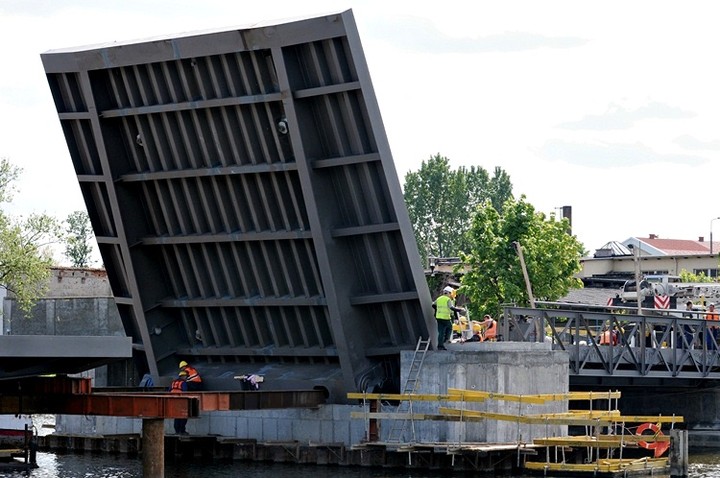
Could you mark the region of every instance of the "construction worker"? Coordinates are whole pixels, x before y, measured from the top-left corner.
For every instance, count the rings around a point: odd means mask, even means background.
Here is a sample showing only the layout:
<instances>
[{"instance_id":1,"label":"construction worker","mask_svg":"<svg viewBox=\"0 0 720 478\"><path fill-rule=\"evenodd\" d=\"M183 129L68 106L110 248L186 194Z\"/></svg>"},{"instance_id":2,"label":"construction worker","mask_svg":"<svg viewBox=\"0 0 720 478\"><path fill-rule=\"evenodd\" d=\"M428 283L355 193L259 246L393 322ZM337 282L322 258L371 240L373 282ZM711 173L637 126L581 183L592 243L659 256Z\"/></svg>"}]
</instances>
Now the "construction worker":
<instances>
[{"instance_id":1,"label":"construction worker","mask_svg":"<svg viewBox=\"0 0 720 478\"><path fill-rule=\"evenodd\" d=\"M188 391L198 391L202 389L202 379L198 371L193 367L191 366L184 360L179 363L180 370L185 372Z\"/></svg>"},{"instance_id":2,"label":"construction worker","mask_svg":"<svg viewBox=\"0 0 720 478\"><path fill-rule=\"evenodd\" d=\"M172 381L169 389L170 393L182 393L188 391L187 373L185 370L181 370L179 373L177 378ZM181 435L188 435L186 429L187 419L178 419L173 420L173 426L176 434Z\"/></svg>"},{"instance_id":3,"label":"construction worker","mask_svg":"<svg viewBox=\"0 0 720 478\"><path fill-rule=\"evenodd\" d=\"M715 303L710 303L704 317L705 321L710 321L707 326L706 344L708 349L712 349L713 350L717 349L716 341L717 341L720 329L717 324L720 319L720 313L719 315L715 308Z\"/></svg>"},{"instance_id":4,"label":"construction worker","mask_svg":"<svg viewBox=\"0 0 720 478\"><path fill-rule=\"evenodd\" d=\"M455 291L452 287L446 286L443 290L443 294L436 299L433 304L438 331L438 341L437 350L446 350L444 343L450 339L452 334L452 320L454 312L464 312L464 309L456 307L453 299L453 295Z\"/></svg>"},{"instance_id":5,"label":"construction worker","mask_svg":"<svg viewBox=\"0 0 720 478\"><path fill-rule=\"evenodd\" d=\"M479 324L484 328L483 339L485 341L495 341L497 337L497 323L491 316L486 314L483 318L484 320Z\"/></svg>"},{"instance_id":6,"label":"construction worker","mask_svg":"<svg viewBox=\"0 0 720 478\"><path fill-rule=\"evenodd\" d=\"M618 335L617 331L615 327L611 327L606 325L603 329L603 331L601 335L599 345L618 345Z\"/></svg>"}]
</instances>

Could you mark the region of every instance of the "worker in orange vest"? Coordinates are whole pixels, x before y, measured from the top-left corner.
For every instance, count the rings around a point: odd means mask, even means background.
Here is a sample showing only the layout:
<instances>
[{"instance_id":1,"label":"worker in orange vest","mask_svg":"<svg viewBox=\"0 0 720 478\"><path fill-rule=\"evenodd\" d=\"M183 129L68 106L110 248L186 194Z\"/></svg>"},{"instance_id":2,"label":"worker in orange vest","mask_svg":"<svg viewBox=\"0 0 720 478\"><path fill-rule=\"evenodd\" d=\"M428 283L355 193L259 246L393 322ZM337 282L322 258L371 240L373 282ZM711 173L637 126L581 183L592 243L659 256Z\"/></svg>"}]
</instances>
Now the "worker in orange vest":
<instances>
[{"instance_id":1,"label":"worker in orange vest","mask_svg":"<svg viewBox=\"0 0 720 478\"><path fill-rule=\"evenodd\" d=\"M497 336L497 323L491 316L486 314L481 324L484 327L483 340L488 341L495 341Z\"/></svg>"},{"instance_id":2,"label":"worker in orange vest","mask_svg":"<svg viewBox=\"0 0 720 478\"><path fill-rule=\"evenodd\" d=\"M170 393L182 393L188 391L187 372L182 369L179 373L177 378L172 381L169 389ZM188 435L186 429L187 419L182 419L178 418L173 420L173 426L176 434L181 435Z\"/></svg>"},{"instance_id":3,"label":"worker in orange vest","mask_svg":"<svg viewBox=\"0 0 720 478\"><path fill-rule=\"evenodd\" d=\"M720 330L717 325L709 325L708 323L707 330L706 340L707 348L713 350L717 349L716 341L719 337ZM720 321L720 316L715 309L715 303L710 303L706 312L704 319L713 323Z\"/></svg>"},{"instance_id":4,"label":"worker in orange vest","mask_svg":"<svg viewBox=\"0 0 720 478\"><path fill-rule=\"evenodd\" d=\"M618 338L619 333L614 325L611 327L606 324L601 335L599 345L617 345L619 341L619 336Z\"/></svg>"},{"instance_id":5,"label":"worker in orange vest","mask_svg":"<svg viewBox=\"0 0 720 478\"><path fill-rule=\"evenodd\" d=\"M202 389L202 379L198 371L193 367L191 366L184 360L179 363L180 370L185 372L186 376L185 380L187 383L187 387L188 391L198 391Z\"/></svg>"}]
</instances>

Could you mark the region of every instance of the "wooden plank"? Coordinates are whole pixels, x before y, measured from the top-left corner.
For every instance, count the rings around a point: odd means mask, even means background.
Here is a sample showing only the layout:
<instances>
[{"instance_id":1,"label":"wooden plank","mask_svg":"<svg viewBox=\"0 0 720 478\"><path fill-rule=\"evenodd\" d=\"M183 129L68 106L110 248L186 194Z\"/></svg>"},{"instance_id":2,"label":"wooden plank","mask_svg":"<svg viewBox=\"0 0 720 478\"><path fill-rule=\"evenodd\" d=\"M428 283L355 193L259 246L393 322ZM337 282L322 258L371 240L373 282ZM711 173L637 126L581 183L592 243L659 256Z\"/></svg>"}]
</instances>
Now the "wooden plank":
<instances>
[{"instance_id":1,"label":"wooden plank","mask_svg":"<svg viewBox=\"0 0 720 478\"><path fill-rule=\"evenodd\" d=\"M453 409L455 408L440 407L439 412L443 414L461 417L463 421L473 421L477 419L488 419L530 424L574 425L585 426L594 426L609 425L614 423L614 419L608 418L587 418L583 417L571 418L570 417L556 418L537 416L527 416L506 414L478 411Z\"/></svg>"},{"instance_id":2,"label":"wooden plank","mask_svg":"<svg viewBox=\"0 0 720 478\"><path fill-rule=\"evenodd\" d=\"M558 394L548 394L526 395L507 394L483 391L449 388L447 394L385 394L352 392L347 394L348 399L366 400L423 401L454 401L481 402L488 400L508 401L533 404L543 404L550 401L583 400L614 399L620 398L620 392L573 392Z\"/></svg>"},{"instance_id":3,"label":"wooden plank","mask_svg":"<svg viewBox=\"0 0 720 478\"><path fill-rule=\"evenodd\" d=\"M463 396L456 394L384 394L351 392L347 394L347 399L370 400L381 400L404 401L463 401ZM474 397L465 398L464 401L473 402L481 402L487 399L479 396L472 396Z\"/></svg>"},{"instance_id":4,"label":"wooden plank","mask_svg":"<svg viewBox=\"0 0 720 478\"><path fill-rule=\"evenodd\" d=\"M447 415L430 414L412 413L376 412L351 412L351 418L376 419L401 420L436 421L461 421L461 417L457 416ZM480 418L472 421L478 421L485 418Z\"/></svg>"},{"instance_id":5,"label":"wooden plank","mask_svg":"<svg viewBox=\"0 0 720 478\"><path fill-rule=\"evenodd\" d=\"M506 394L491 392L448 388L448 394L461 397L461 401L473 401L473 399L481 399L485 400L489 399L503 401L510 401L523 403L542 404L548 401L535 395L526 395Z\"/></svg>"},{"instance_id":6,"label":"wooden plank","mask_svg":"<svg viewBox=\"0 0 720 478\"><path fill-rule=\"evenodd\" d=\"M620 416L616 421L619 423L653 423L657 424L666 423L684 423L684 416Z\"/></svg>"},{"instance_id":7,"label":"wooden plank","mask_svg":"<svg viewBox=\"0 0 720 478\"><path fill-rule=\"evenodd\" d=\"M644 458L640 459L605 459L592 463L580 464L541 462L525 462L524 468L530 470L553 472L572 472L593 474L596 473L616 473L645 470L650 474L650 470L656 471L668 468L669 462L667 458Z\"/></svg>"},{"instance_id":8,"label":"wooden plank","mask_svg":"<svg viewBox=\"0 0 720 478\"><path fill-rule=\"evenodd\" d=\"M604 448L619 448L624 445L637 445L638 441L655 442L670 442L670 435L644 436L629 434L624 436L614 435L602 435L598 437L588 436L573 436L559 437L537 438L533 439L533 444L547 446L574 446Z\"/></svg>"},{"instance_id":9,"label":"wooden plank","mask_svg":"<svg viewBox=\"0 0 720 478\"><path fill-rule=\"evenodd\" d=\"M24 450L20 449L0 449L0 458L11 458L15 456L21 456L24 454Z\"/></svg>"},{"instance_id":10,"label":"wooden plank","mask_svg":"<svg viewBox=\"0 0 720 478\"><path fill-rule=\"evenodd\" d=\"M547 401L582 400L616 399L621 398L621 392L617 391L599 392L589 392L572 392L557 394L540 394L536 396Z\"/></svg>"}]
</instances>

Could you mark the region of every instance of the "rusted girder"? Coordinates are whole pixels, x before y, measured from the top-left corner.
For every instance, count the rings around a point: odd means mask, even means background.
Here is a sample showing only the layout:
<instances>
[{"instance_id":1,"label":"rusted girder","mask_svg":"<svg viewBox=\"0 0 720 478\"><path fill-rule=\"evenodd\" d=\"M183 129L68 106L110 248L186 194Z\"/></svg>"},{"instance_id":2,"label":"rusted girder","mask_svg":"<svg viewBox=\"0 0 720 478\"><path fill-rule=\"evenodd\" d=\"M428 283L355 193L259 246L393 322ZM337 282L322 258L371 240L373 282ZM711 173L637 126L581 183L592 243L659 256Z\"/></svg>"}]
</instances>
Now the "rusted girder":
<instances>
[{"instance_id":1,"label":"rusted girder","mask_svg":"<svg viewBox=\"0 0 720 478\"><path fill-rule=\"evenodd\" d=\"M18 379L0 380L0 395L21 393L26 395L41 394L88 394L92 392L91 379L83 377L70 377L63 375L58 376L47 376L31 377Z\"/></svg>"},{"instance_id":2,"label":"rusted girder","mask_svg":"<svg viewBox=\"0 0 720 478\"><path fill-rule=\"evenodd\" d=\"M31 414L38 413L119 416L139 418L189 418L199 416L200 412L217 411L316 407L326 402L326 392L319 390L248 391L204 392L192 392L180 394L173 394L156 389L151 391L136 388L100 389L92 391L90 378L40 377L17 380L0 381L0 414Z\"/></svg>"},{"instance_id":3,"label":"rusted girder","mask_svg":"<svg viewBox=\"0 0 720 478\"><path fill-rule=\"evenodd\" d=\"M188 392L187 395L197 396L201 399L200 411L229 410L244 410L290 408L308 408L315 407L327 403L327 392L323 390L310 389L302 390L268 390L205 392ZM141 391L136 387L108 387L95 389L95 393L106 393L115 394L120 393L130 395L151 393L156 394L164 393L162 388L156 387L149 391Z\"/></svg>"},{"instance_id":4,"label":"rusted girder","mask_svg":"<svg viewBox=\"0 0 720 478\"><path fill-rule=\"evenodd\" d=\"M0 395L0 414L35 414L40 413L78 415L118 416L140 418L189 418L199 416L200 408L200 399L194 395L171 394L163 395L128 395L118 394L58 395L45 394L41 395Z\"/></svg>"}]
</instances>

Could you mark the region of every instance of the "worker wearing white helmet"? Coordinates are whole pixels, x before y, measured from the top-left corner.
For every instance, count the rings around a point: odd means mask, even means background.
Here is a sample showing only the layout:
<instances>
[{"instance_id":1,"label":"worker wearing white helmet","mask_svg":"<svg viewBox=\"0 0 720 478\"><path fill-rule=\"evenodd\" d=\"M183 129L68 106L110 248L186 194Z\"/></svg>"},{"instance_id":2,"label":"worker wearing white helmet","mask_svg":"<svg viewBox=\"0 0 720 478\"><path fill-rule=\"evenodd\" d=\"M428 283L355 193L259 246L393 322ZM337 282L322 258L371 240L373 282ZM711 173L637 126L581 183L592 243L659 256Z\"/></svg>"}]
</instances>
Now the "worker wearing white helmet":
<instances>
[{"instance_id":1,"label":"worker wearing white helmet","mask_svg":"<svg viewBox=\"0 0 720 478\"><path fill-rule=\"evenodd\" d=\"M452 322L453 312L464 312L464 309L456 307L453 299L455 291L452 287L446 286L443 290L443 294L436 299L433 304L438 332L438 341L437 350L446 350L444 343L450 339L452 332Z\"/></svg>"}]
</instances>

